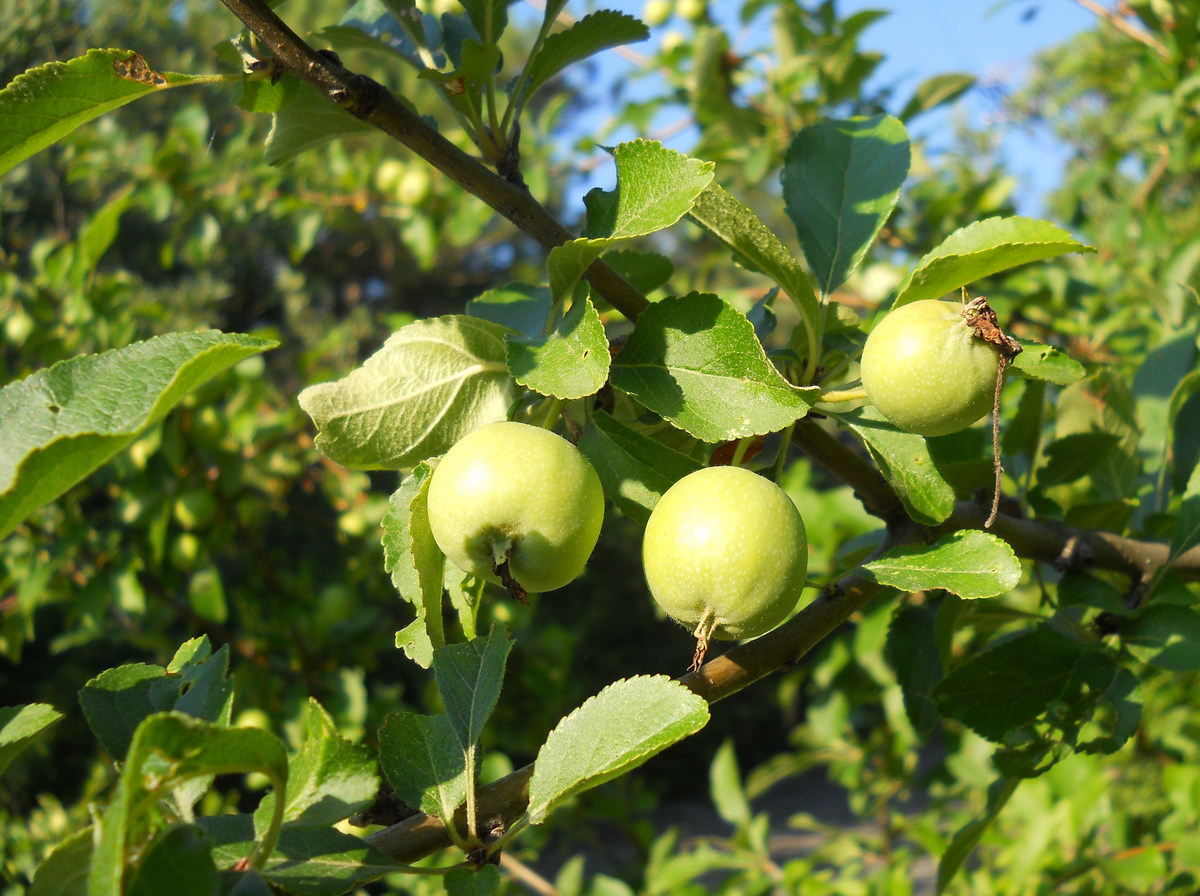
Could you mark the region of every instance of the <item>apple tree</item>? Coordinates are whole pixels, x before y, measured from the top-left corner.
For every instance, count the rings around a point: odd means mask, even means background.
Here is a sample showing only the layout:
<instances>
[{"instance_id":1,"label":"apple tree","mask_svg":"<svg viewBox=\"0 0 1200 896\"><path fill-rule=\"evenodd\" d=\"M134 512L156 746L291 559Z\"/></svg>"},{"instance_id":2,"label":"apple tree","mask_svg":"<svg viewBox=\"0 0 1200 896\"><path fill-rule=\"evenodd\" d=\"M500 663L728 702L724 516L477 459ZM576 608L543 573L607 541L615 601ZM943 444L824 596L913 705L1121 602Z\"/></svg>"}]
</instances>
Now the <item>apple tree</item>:
<instances>
[{"instance_id":1,"label":"apple tree","mask_svg":"<svg viewBox=\"0 0 1200 896\"><path fill-rule=\"evenodd\" d=\"M322 147L384 135L396 148L374 173L401 204L426 204L451 183L538 249L535 277L489 286L452 309L398 319L374 353L295 388L326 466L390 479L376 575L399 594L396 626L359 632L352 649L400 656L425 689L424 704L393 708L356 744L317 699L308 700L290 738L235 720L230 648L200 634L154 663L123 663L94 675L78 692L79 708L30 703L0 709L0 771L70 713L80 712L116 769L87 823L65 832L34 874L30 894L420 892L485 893L531 881L554 892L698 891L712 873L733 893L910 886L925 858L938 891L978 892L1051 880L1072 891L1193 892L1200 874L1200 750L1191 677L1200 669L1200 454L1195 239L1173 248L1167 271L1130 271L1165 289L1148 304L1110 294L1130 227L1192 213L1182 186L1197 168L1188 74L1198 32L1194 3L1134 4L1118 21L1142 38L1111 37L1150 77L1163 166L1143 159L1144 191L1105 190L1121 226L1081 213L1053 222L1013 214L998 175L963 157L937 168L905 124L971 88L970 78L949 74L923 84L903 103L868 82L877 59L856 46L877 12L838 18L834 3L747 3L741 15L774 29L763 69L739 54L703 2L677 13L688 39L661 42L656 60L700 135L686 154L645 133L604 148L613 185L585 191L577 229L543 166L528 164L548 89L596 54L649 38L646 23L603 8L576 20L555 0L525 34L506 1L476 0L430 11L409 0L358 0L337 17L302 4L294 20L262 0L223 0L239 33L215 54L220 74L180 74L161 47L102 49L27 69L0 92L0 172L9 172L109 112L177 89L238 90L245 114L272 117L263 159L281 171ZM143 438L193 392L287 340L207 329L175 332L59 362L0 389L0 534L28 536L29 517ZM741 778L732 729L710 757L713 802L735 834L716 846L654 831L632 882L566 865L551 885L517 857L557 815L588 807L586 793L723 724L721 700L764 695L767 679L797 712L791 748ZM635 610L605 599L616 583L663 612L656 657L672 674L627 668L575 705L548 686L533 696L558 722L535 733L530 763L496 773L490 721L524 698L523 653L552 643L530 608L607 616L613 652ZM851 808L877 825L866 835L830 832L811 853L780 861L751 798L819 763L851 792ZM1132 792L1138 764L1155 765L1165 803L1138 796L1123 808L1101 791L1113 777ZM223 510L195 495L171 513L190 532ZM613 528L637 546L606 565L596 556ZM230 775L259 781L254 800L224 799ZM92 260L120 213L93 230ZM937 811L897 803L919 788ZM1160 192L1178 208L1141 214ZM642 119L632 105L619 111L622 126ZM1074 183L1075 210L1093 200ZM486 255L486 224L471 231ZM88 277L86 239L76 276Z\"/></svg>"}]
</instances>

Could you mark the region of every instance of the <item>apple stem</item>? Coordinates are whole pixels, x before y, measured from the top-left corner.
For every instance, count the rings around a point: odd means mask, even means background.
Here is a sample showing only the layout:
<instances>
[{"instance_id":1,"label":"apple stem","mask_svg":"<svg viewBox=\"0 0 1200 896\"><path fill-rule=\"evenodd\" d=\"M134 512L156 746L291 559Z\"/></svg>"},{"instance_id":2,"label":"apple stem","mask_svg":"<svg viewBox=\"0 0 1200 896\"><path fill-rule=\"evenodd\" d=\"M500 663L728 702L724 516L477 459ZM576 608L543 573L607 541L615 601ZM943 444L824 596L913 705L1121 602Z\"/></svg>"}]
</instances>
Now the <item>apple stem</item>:
<instances>
[{"instance_id":1,"label":"apple stem","mask_svg":"<svg viewBox=\"0 0 1200 896\"><path fill-rule=\"evenodd\" d=\"M998 368L992 415L992 428L994 483L993 498L990 512L984 523L984 528L990 528L998 514L1002 485L1003 468L1001 460L999 418L1000 400L1004 374L1008 359L1005 355L1001 354Z\"/></svg>"},{"instance_id":2,"label":"apple stem","mask_svg":"<svg viewBox=\"0 0 1200 896\"><path fill-rule=\"evenodd\" d=\"M499 577L503 586L513 598L524 605L528 604L528 592L512 575L510 564L510 558L512 546L511 541L506 539L493 545L492 570Z\"/></svg>"},{"instance_id":3,"label":"apple stem","mask_svg":"<svg viewBox=\"0 0 1200 896\"><path fill-rule=\"evenodd\" d=\"M695 652L688 672L698 672L703 664L712 634L716 626L716 618L715 609L710 605L706 605L701 618L694 632L694 636L697 642Z\"/></svg>"}]
</instances>

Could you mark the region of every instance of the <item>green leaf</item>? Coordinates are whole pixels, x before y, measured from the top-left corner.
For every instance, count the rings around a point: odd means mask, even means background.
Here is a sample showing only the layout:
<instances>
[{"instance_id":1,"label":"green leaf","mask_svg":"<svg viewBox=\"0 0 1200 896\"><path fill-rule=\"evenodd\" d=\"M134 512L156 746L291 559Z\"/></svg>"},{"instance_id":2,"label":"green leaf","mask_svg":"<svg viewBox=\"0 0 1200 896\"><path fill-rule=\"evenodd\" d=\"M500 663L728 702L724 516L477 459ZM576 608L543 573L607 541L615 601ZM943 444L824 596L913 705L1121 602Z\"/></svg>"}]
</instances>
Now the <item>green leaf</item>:
<instances>
[{"instance_id":1,"label":"green leaf","mask_svg":"<svg viewBox=\"0 0 1200 896\"><path fill-rule=\"evenodd\" d=\"M359 837L328 827L288 826L281 831L276 848L265 864L261 875L284 892L301 896L339 896L392 872L406 869L405 865L389 857ZM200 819L200 823L217 845L214 851L218 866L232 868L245 860L255 847L255 830L248 815L225 815Z\"/></svg>"},{"instance_id":2,"label":"green leaf","mask_svg":"<svg viewBox=\"0 0 1200 896\"><path fill-rule=\"evenodd\" d=\"M60 362L0 389L0 419L5 423L5 437L0 446L0 538L9 533L36 507L57 497L134 441L145 429L162 418L184 395L243 359L278 345L274 341L212 331L160 336L119 349Z\"/></svg>"},{"instance_id":3,"label":"green leaf","mask_svg":"<svg viewBox=\"0 0 1200 896\"><path fill-rule=\"evenodd\" d=\"M234 692L228 678L228 648L224 646L211 656L207 638L201 638L185 643L168 669L142 664L127 664L104 672L87 682L79 692L80 703L89 725L111 757L118 760L128 752L135 732L144 719L153 714L173 710L213 723L228 723Z\"/></svg>"},{"instance_id":4,"label":"green leaf","mask_svg":"<svg viewBox=\"0 0 1200 896\"><path fill-rule=\"evenodd\" d=\"M1137 732L1142 718L1143 699L1137 678L1128 669L1121 667L1083 730L1089 739L1079 742L1076 747L1078 752L1109 754L1117 751Z\"/></svg>"},{"instance_id":5,"label":"green leaf","mask_svg":"<svg viewBox=\"0 0 1200 896\"><path fill-rule=\"evenodd\" d=\"M571 241L553 249L547 260L552 295L558 300L565 298L590 264L615 245L623 241L670 227L688 213L696 199L713 179L713 163L692 159L668 149L655 141L635 140L618 146L614 152L618 185L614 193L593 190L585 199L588 209L588 238Z\"/></svg>"},{"instance_id":6,"label":"green leaf","mask_svg":"<svg viewBox=\"0 0 1200 896\"><path fill-rule=\"evenodd\" d=\"M897 607L890 622L885 649L885 658L893 670L901 687L906 711L913 728L923 736L929 735L941 720L932 696L932 688L942 677L943 672L941 659L937 644L937 613L928 602L918 606L907 604Z\"/></svg>"},{"instance_id":7,"label":"green leaf","mask_svg":"<svg viewBox=\"0 0 1200 896\"><path fill-rule=\"evenodd\" d=\"M1140 661L1159 668L1177 672L1190 672L1200 670L1200 613L1190 607L1173 604L1152 604L1144 609L1128 627L1121 630L1122 642L1133 655Z\"/></svg>"},{"instance_id":8,"label":"green leaf","mask_svg":"<svg viewBox=\"0 0 1200 896\"><path fill-rule=\"evenodd\" d=\"M1084 606L1127 617L1132 611L1117 588L1108 582L1082 571L1069 571L1064 573L1058 584L1057 594L1060 606Z\"/></svg>"},{"instance_id":9,"label":"green leaf","mask_svg":"<svg viewBox=\"0 0 1200 896\"><path fill-rule=\"evenodd\" d=\"M908 121L917 116L940 106L954 101L975 85L977 79L973 75L962 73L945 73L928 78L919 85L899 115L900 120Z\"/></svg>"},{"instance_id":10,"label":"green leaf","mask_svg":"<svg viewBox=\"0 0 1200 896\"><path fill-rule=\"evenodd\" d=\"M524 98L528 99L545 83L569 65L612 47L648 40L649 30L641 21L629 15L611 10L599 10L575 22L567 28L547 37L541 49L530 62Z\"/></svg>"},{"instance_id":11,"label":"green leaf","mask_svg":"<svg viewBox=\"0 0 1200 896\"><path fill-rule=\"evenodd\" d=\"M481 731L497 700L502 686L507 657L512 645L504 625L499 625L486 638L476 638L465 643L444 647L434 652L433 665L437 685L447 716L458 736L462 749L469 749L478 743Z\"/></svg>"},{"instance_id":12,"label":"green leaf","mask_svg":"<svg viewBox=\"0 0 1200 896\"><path fill-rule=\"evenodd\" d=\"M365 748L353 744L341 737L331 717L315 699L309 697L304 720L304 738L300 751L290 762L283 815L284 822L313 827L332 825L348 817L371 803L378 791L379 783L374 760ZM263 816L274 794L269 794L256 812L256 816Z\"/></svg>"},{"instance_id":13,"label":"green leaf","mask_svg":"<svg viewBox=\"0 0 1200 896\"><path fill-rule=\"evenodd\" d=\"M942 893L974 850L987 829L999 814L1020 783L1020 779L1000 777L989 787L986 809L981 816L967 823L957 832L939 861L937 876L937 893Z\"/></svg>"},{"instance_id":14,"label":"green leaf","mask_svg":"<svg viewBox=\"0 0 1200 896\"><path fill-rule=\"evenodd\" d=\"M938 298L993 274L1036 261L1074 252L1095 252L1093 248L1079 242L1068 233L1050 222L1015 216L984 219L953 232L938 246L921 258L899 290L893 308L921 299Z\"/></svg>"},{"instance_id":15,"label":"green leaf","mask_svg":"<svg viewBox=\"0 0 1200 896\"><path fill-rule=\"evenodd\" d=\"M949 518L954 506L954 491L935 464L923 437L899 430L872 407L864 407L849 413L834 415L853 431L866 447L882 473L899 496L910 516L919 523L935 525Z\"/></svg>"},{"instance_id":16,"label":"green leaf","mask_svg":"<svg viewBox=\"0 0 1200 896\"><path fill-rule=\"evenodd\" d=\"M442 601L445 558L433 537L428 521L427 500L428 484L433 468L427 463L421 462L389 498L389 508L382 521L385 568L401 597L414 606L417 619L396 635L396 646L404 650L410 659L424 668L430 668L434 650L445 643L442 615Z\"/></svg>"},{"instance_id":17,"label":"green leaf","mask_svg":"<svg viewBox=\"0 0 1200 896\"><path fill-rule=\"evenodd\" d=\"M76 832L58 843L50 854L37 869L27 896L87 896L87 880L93 848L93 828L89 826Z\"/></svg>"},{"instance_id":18,"label":"green leaf","mask_svg":"<svg viewBox=\"0 0 1200 896\"><path fill-rule=\"evenodd\" d=\"M462 6L467 12L472 25L479 36L487 43L493 43L497 42L507 26L507 0L462 0Z\"/></svg>"},{"instance_id":19,"label":"green leaf","mask_svg":"<svg viewBox=\"0 0 1200 896\"><path fill-rule=\"evenodd\" d=\"M271 128L264 146L264 160L271 165L279 165L310 149L334 139L350 135L372 132L374 128L337 105L314 87L291 76L287 76L279 82L281 106L273 115Z\"/></svg>"},{"instance_id":20,"label":"green leaf","mask_svg":"<svg viewBox=\"0 0 1200 896\"><path fill-rule=\"evenodd\" d=\"M16 756L31 745L40 735L62 719L63 715L49 705L37 703L19 706L0 707L0 775L8 767Z\"/></svg>"},{"instance_id":21,"label":"green leaf","mask_svg":"<svg viewBox=\"0 0 1200 896\"><path fill-rule=\"evenodd\" d=\"M1167 561L1164 565L1168 567L1172 564L1185 552L1200 542L1200 465L1196 465L1188 481L1172 533Z\"/></svg>"},{"instance_id":22,"label":"green leaf","mask_svg":"<svg viewBox=\"0 0 1200 896\"><path fill-rule=\"evenodd\" d=\"M738 829L750 825L753 815L742 781L733 740L727 738L717 750L710 766L710 792L718 814L723 820Z\"/></svg>"},{"instance_id":23,"label":"green leaf","mask_svg":"<svg viewBox=\"0 0 1200 896\"><path fill-rule=\"evenodd\" d=\"M659 253L628 248L610 250L605 255L605 263L629 282L632 287L643 294L648 294L666 285L676 269L671 259Z\"/></svg>"},{"instance_id":24,"label":"green leaf","mask_svg":"<svg viewBox=\"0 0 1200 896\"><path fill-rule=\"evenodd\" d=\"M121 896L126 864L126 842L132 833L134 839L154 827L159 818L158 802L175 787L188 780L222 774L262 772L278 792L286 787L287 755L280 740L260 729L219 727L178 713L165 713L145 718L135 733L114 796L100 818L88 883L88 896ZM274 849L274 833L260 840L252 864L258 863Z\"/></svg>"},{"instance_id":25,"label":"green leaf","mask_svg":"<svg viewBox=\"0 0 1200 896\"><path fill-rule=\"evenodd\" d=\"M1009 731L1034 721L1053 704L1062 708L1055 717L1059 723L1082 722L1111 684L1119 668L1108 655L1096 647L1073 640L1043 624L991 647L954 668L934 690L942 713L962 722L983 736L995 742L1001 742Z\"/></svg>"},{"instance_id":26,"label":"green leaf","mask_svg":"<svg viewBox=\"0 0 1200 896\"><path fill-rule=\"evenodd\" d=\"M1171 443L1171 457L1176 475L1176 482L1180 484L1186 481L1189 471L1194 471L1200 458L1200 371L1193 371L1182 378L1173 389L1168 403L1167 422Z\"/></svg>"},{"instance_id":27,"label":"green leaf","mask_svg":"<svg viewBox=\"0 0 1200 896\"><path fill-rule=\"evenodd\" d=\"M153 71L139 54L131 50L92 49L82 56L63 62L54 62L26 71L0 90L0 174L67 135L82 125L137 98L167 88L224 79Z\"/></svg>"},{"instance_id":28,"label":"green leaf","mask_svg":"<svg viewBox=\"0 0 1200 896\"><path fill-rule=\"evenodd\" d=\"M1086 374L1086 370L1082 364L1049 345L1019 341L1022 346L1023 351L1010 361L1008 368L1027 379L1048 381L1061 386L1067 385L1083 378Z\"/></svg>"},{"instance_id":29,"label":"green leaf","mask_svg":"<svg viewBox=\"0 0 1200 896\"><path fill-rule=\"evenodd\" d=\"M447 896L491 896L500 890L500 872L497 866L489 864L455 868L446 873L443 880Z\"/></svg>"},{"instance_id":30,"label":"green leaf","mask_svg":"<svg viewBox=\"0 0 1200 896\"><path fill-rule=\"evenodd\" d=\"M872 117L825 121L803 128L792 141L785 156L782 181L787 214L797 229L801 246L822 295L829 296L858 267L895 205L910 165L909 137L902 123L891 116L881 115Z\"/></svg>"},{"instance_id":31,"label":"green leaf","mask_svg":"<svg viewBox=\"0 0 1200 896\"><path fill-rule=\"evenodd\" d=\"M1038 484L1045 487L1073 482L1087 475L1104 461L1109 454L1120 444L1121 439L1114 434L1102 432L1084 432L1066 435L1050 444L1045 449L1046 463L1036 471Z\"/></svg>"},{"instance_id":32,"label":"green leaf","mask_svg":"<svg viewBox=\"0 0 1200 896\"><path fill-rule=\"evenodd\" d=\"M506 339L508 367L518 383L542 394L568 400L594 394L603 386L608 376L610 358L606 334L599 314L587 298L577 300L550 334L533 337L509 335Z\"/></svg>"},{"instance_id":33,"label":"green leaf","mask_svg":"<svg viewBox=\"0 0 1200 896\"><path fill-rule=\"evenodd\" d=\"M552 300L548 288L519 283L487 291L466 303L466 311L469 315L487 320L531 338L543 336L552 308Z\"/></svg>"},{"instance_id":34,"label":"green leaf","mask_svg":"<svg viewBox=\"0 0 1200 896\"><path fill-rule=\"evenodd\" d=\"M160 832L150 844L141 859L126 892L127 896L162 896L165 892L177 896L216 896L220 892L218 876L212 853L212 845L202 829L194 825L177 825Z\"/></svg>"},{"instance_id":35,"label":"green leaf","mask_svg":"<svg viewBox=\"0 0 1200 896\"><path fill-rule=\"evenodd\" d=\"M407 712L389 713L379 733L379 759L382 770L394 790L406 803L451 824L455 810L466 800L467 773L465 753L454 726L446 716L430 716Z\"/></svg>"},{"instance_id":36,"label":"green leaf","mask_svg":"<svg viewBox=\"0 0 1200 896\"><path fill-rule=\"evenodd\" d=\"M693 220L735 252L746 267L768 275L789 295L800 311L802 318L811 333L821 320L820 306L811 281L795 257L771 230L759 220L752 210L723 189L720 185L714 183L698 196L689 214Z\"/></svg>"},{"instance_id":37,"label":"green leaf","mask_svg":"<svg viewBox=\"0 0 1200 896\"><path fill-rule=\"evenodd\" d=\"M587 418L578 446L591 462L598 473L606 495L611 498L621 512L644 525L661 495L675 482L702 466L698 461L675 450L623 423L601 410L595 410Z\"/></svg>"},{"instance_id":38,"label":"green leaf","mask_svg":"<svg viewBox=\"0 0 1200 896\"><path fill-rule=\"evenodd\" d=\"M450 315L413 322L392 335L363 365L339 381L311 386L300 392L299 402L320 430L315 443L331 460L353 469L411 469L423 459L441 454L467 433L483 425L505 419L517 392L505 361L505 327L467 315Z\"/></svg>"},{"instance_id":39,"label":"green leaf","mask_svg":"<svg viewBox=\"0 0 1200 896\"><path fill-rule=\"evenodd\" d=\"M744 314L714 295L693 293L686 296L666 298L649 306L639 317L634 331L611 365L611 384L633 396L638 402L702 441L717 442L782 430L807 413L817 391L798 389L786 381L770 362Z\"/></svg>"},{"instance_id":40,"label":"green leaf","mask_svg":"<svg viewBox=\"0 0 1200 896\"><path fill-rule=\"evenodd\" d=\"M641 676L612 683L560 721L538 753L529 786L529 820L539 825L553 808L571 796L624 774L673 744L700 730L710 718L706 701L667 676Z\"/></svg>"},{"instance_id":41,"label":"green leaf","mask_svg":"<svg viewBox=\"0 0 1200 896\"><path fill-rule=\"evenodd\" d=\"M977 530L959 530L929 545L907 545L895 547L863 566L878 582L909 592L941 588L967 599L989 598L1009 591L1017 585L1021 576L1021 566L1011 547L997 536Z\"/></svg>"}]
</instances>

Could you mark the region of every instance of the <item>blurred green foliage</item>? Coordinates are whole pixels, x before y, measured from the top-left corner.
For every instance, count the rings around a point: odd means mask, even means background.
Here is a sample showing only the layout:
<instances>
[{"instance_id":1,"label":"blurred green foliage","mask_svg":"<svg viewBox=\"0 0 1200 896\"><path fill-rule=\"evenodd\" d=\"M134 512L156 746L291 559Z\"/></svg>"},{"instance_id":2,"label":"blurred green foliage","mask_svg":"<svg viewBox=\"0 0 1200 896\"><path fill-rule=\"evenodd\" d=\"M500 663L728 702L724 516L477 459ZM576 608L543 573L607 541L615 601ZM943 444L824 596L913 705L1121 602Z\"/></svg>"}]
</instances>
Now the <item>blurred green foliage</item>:
<instances>
[{"instance_id":1,"label":"blurred green foliage","mask_svg":"<svg viewBox=\"0 0 1200 896\"><path fill-rule=\"evenodd\" d=\"M239 712L258 710L294 743L308 696L327 706L345 736L369 739L386 712L435 704L430 684L391 645L391 633L409 620L383 570L378 526L396 477L344 471L319 457L294 396L302 386L344 373L411 318L451 311L498 281L541 278L539 252L448 181L374 136L325 145L276 168L260 161L268 121L237 109L235 88L172 92L99 120L0 180L0 376L7 382L77 353L101 351L158 333L203 326L275 336L284 346L216 379L109 465L0 543L0 704L40 701L67 709L83 681L124 661L166 662L180 642L201 633L232 649ZM592 794L525 839L515 856L549 874L558 893L929 893L940 856L957 830L980 814L996 774L992 746L961 726L912 713L896 669L913 631L959 659L1053 605L1052 583L1037 580L985 606L938 594L877 601L797 667L716 708L709 728L633 775ZM1017 122L1050 123L1074 151L1053 215L1101 252L979 284L1019 336L1056 343L1095 371L1084 383L1048 395L1031 383L1010 388L1005 425L1014 428L1056 401L1059 437L1100 424L1124 437L1103 473L1049 486L1035 480L1033 456L1009 461L1014 493L1071 521L1150 538L1176 498L1164 483L1188 474L1196 459L1137 447L1169 444L1162 387L1195 367L1199 243L1194 194L1200 167L1193 43L1134 3L1158 49L1102 27L1048 53L1010 110ZM1143 729L1114 756L1073 755L1013 792L954 893L1192 893L1200 880L1200 716L1194 670L1170 675L1145 669ZM646 130L665 110L689 116L697 134L693 154L717 162L718 180L786 233L774 190L788 137L827 114L922 113L922 100L869 80L880 60L857 42L876 15L839 16L834 3L746 2L744 19L767 23L761 47L732 56L728 35L700 11L660 53L645 51L645 72L667 73L659 94L619 109L611 125ZM521 646L509 659L507 686L485 736L497 774L528 760L560 713L614 679L644 672L679 672L689 647L645 599L637 567L637 528L614 516L584 578L527 608L489 601L482 622L506 620ZM0 67L6 81L28 67L98 46L130 46L167 70L206 71L236 23L218 4L44 2L0 9ZM968 222L1012 211L1013 178L992 160L988 135L964 132L955 151L932 158L916 145L915 174L874 258L836 298L864 316L887 296L910 261ZM2 893L20 894L48 848L78 828L113 773L75 712L0 781ZM851 493L800 460L783 479L818 538L810 575L820 581L864 553L873 523ZM564 86L536 107L521 148L530 188L551 207L566 208L573 170L558 160L580 95ZM671 232L672 292L705 289L755 302L761 289L693 229ZM945 445L963 468L962 493L990 477L987 442L973 432ZM718 813L701 835L664 829L673 808L710 800ZM406 96L424 89L409 72L346 56ZM1156 594L1163 603L1195 604L1195 587L1167 579ZM320 28L322 4L291 0L288 21ZM824 778L838 786L818 809L804 798ZM254 783L230 780L221 798L236 805ZM1118 420L1096 421L1093 398L1103 393ZM769 47L775 65L764 73L748 60ZM1195 3L1166 4L1194 22Z\"/></svg>"}]
</instances>

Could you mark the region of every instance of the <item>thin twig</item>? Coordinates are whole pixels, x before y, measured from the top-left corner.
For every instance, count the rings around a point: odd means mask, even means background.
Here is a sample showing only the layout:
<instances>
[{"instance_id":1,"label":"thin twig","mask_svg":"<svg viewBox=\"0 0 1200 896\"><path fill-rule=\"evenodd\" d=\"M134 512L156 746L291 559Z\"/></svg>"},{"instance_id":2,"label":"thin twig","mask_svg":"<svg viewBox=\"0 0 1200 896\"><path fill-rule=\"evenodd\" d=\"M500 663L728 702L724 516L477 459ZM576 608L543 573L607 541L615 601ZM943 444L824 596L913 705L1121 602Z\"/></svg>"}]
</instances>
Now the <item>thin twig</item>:
<instances>
[{"instance_id":1,"label":"thin twig","mask_svg":"<svg viewBox=\"0 0 1200 896\"><path fill-rule=\"evenodd\" d=\"M344 68L330 55L319 53L298 36L263 0L221 0L275 55L279 67L317 88L340 107L397 140L484 202L548 250L573 239L573 235L523 187L508 181L447 140L381 84ZM647 299L604 262L594 262L585 273L585 279L614 307L632 321L647 304Z\"/></svg>"},{"instance_id":2,"label":"thin twig","mask_svg":"<svg viewBox=\"0 0 1200 896\"><path fill-rule=\"evenodd\" d=\"M1128 37L1149 47L1164 58L1168 58L1168 49L1152 35L1130 23L1126 17L1103 7L1097 0L1074 0L1077 4L1108 23L1117 30Z\"/></svg>"}]
</instances>

